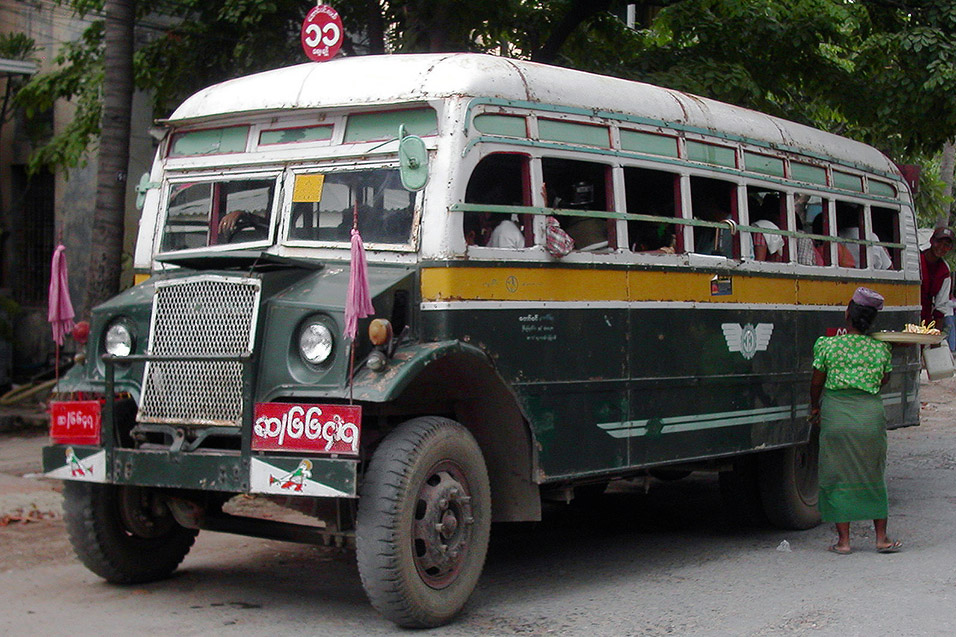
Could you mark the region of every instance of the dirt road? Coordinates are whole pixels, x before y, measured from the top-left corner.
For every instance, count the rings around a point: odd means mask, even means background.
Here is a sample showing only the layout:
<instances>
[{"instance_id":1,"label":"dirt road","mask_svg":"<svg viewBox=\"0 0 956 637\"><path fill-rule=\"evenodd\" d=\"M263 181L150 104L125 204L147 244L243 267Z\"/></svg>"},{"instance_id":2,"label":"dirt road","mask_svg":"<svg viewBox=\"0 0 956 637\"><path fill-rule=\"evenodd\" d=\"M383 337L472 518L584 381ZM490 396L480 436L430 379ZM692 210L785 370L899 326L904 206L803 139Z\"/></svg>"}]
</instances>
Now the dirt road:
<instances>
[{"instance_id":1,"label":"dirt road","mask_svg":"<svg viewBox=\"0 0 956 637\"><path fill-rule=\"evenodd\" d=\"M429 635L586 635L590 637L632 635L950 635L956 619L956 379L922 385L923 426L889 433L890 534L906 542L903 553L881 556L872 549L872 528L854 525L855 554L839 557L825 551L833 532L825 526L804 533L734 528L722 518L716 482L711 476L694 477L677 483L653 483L650 492L610 493L595 507L555 509L538 525L495 529L492 549L480 585L464 615L454 625L430 631ZM0 519L11 516L11 503L36 503L35 521L0 525L0 633L14 635L107 634L133 633L269 635L292 634L349 636L405 634L379 617L366 602L351 553L203 532L175 578L151 585L124 588L104 584L73 559L60 520L45 517L57 511L56 484L23 479L20 475L36 471L40 439L7 436L0 440ZM791 550L777 550L785 539Z\"/></svg>"}]
</instances>

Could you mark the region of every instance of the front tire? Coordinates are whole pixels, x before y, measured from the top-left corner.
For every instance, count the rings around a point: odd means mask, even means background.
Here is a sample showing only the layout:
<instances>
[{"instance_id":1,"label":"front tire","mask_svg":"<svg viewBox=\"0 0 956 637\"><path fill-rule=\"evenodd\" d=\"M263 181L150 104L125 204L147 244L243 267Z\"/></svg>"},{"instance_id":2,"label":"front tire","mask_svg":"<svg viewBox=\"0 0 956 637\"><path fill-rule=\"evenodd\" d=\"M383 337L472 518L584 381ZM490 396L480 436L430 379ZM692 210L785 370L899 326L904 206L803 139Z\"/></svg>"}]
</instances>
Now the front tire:
<instances>
[{"instance_id":1,"label":"front tire","mask_svg":"<svg viewBox=\"0 0 956 637\"><path fill-rule=\"evenodd\" d=\"M437 417L420 417L404 423L384 439L373 455L361 488L356 529L356 556L363 586L373 606L387 618L401 626L423 628L441 625L451 620L465 604L476 585L484 564L490 533L491 510L489 479L481 451L471 434L461 425L449 419Z\"/></svg>"},{"instance_id":2,"label":"front tire","mask_svg":"<svg viewBox=\"0 0 956 637\"><path fill-rule=\"evenodd\" d=\"M166 504L156 497L155 492L144 488L66 481L64 487L64 508L66 525L70 541L81 562L93 572L111 583L120 584L144 583L168 577L179 565L191 548L198 531L185 528L176 523Z\"/></svg>"}]
</instances>

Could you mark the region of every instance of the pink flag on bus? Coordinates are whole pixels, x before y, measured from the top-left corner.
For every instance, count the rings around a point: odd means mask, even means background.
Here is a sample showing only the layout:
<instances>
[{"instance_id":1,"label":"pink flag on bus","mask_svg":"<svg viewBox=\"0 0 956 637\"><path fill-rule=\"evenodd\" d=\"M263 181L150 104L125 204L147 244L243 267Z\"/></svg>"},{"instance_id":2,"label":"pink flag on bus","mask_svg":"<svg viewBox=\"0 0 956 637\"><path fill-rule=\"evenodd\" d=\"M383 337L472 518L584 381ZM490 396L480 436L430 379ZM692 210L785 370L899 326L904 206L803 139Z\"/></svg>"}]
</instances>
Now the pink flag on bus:
<instances>
[{"instance_id":1,"label":"pink flag on bus","mask_svg":"<svg viewBox=\"0 0 956 637\"><path fill-rule=\"evenodd\" d=\"M62 346L65 337L72 329L74 325L74 312L70 297L68 279L67 265L65 255L65 247L61 243L55 250L52 258L49 291L48 321L51 323L53 338L57 345Z\"/></svg>"},{"instance_id":2,"label":"pink flag on bus","mask_svg":"<svg viewBox=\"0 0 956 637\"><path fill-rule=\"evenodd\" d=\"M350 339L354 340L357 332L357 323L360 318L364 318L375 312L371 301L364 247L358 229L354 226L351 231L351 260L349 280L345 312L345 335Z\"/></svg>"}]
</instances>

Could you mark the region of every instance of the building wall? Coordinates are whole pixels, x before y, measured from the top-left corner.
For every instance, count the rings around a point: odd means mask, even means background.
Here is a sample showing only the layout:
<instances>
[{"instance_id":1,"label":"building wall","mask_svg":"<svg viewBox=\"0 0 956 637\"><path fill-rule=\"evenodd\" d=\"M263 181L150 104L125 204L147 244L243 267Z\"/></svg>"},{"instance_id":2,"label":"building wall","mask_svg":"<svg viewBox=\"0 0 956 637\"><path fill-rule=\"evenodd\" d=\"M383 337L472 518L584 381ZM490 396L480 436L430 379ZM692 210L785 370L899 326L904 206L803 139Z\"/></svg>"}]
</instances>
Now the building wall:
<instances>
[{"instance_id":1,"label":"building wall","mask_svg":"<svg viewBox=\"0 0 956 637\"><path fill-rule=\"evenodd\" d=\"M20 175L33 149L23 127L22 118L16 118L0 131L0 227L4 231L0 246L0 290L22 306L15 322L14 373L21 377L27 377L51 366L54 351L50 328L46 321L49 262L57 240L65 245L69 272L71 297L76 311L84 305L96 188L97 157L95 147L89 152L83 165L67 170L59 169L53 177L53 237L46 237L45 246L24 239L30 235L24 231L31 222L36 223L38 211L24 206ZM41 73L55 68L54 60L62 45L78 39L90 23L90 19L80 19L67 8L59 6L52 0L4 0L0 5L0 33L21 32L34 39L41 50L36 57ZM152 160L154 142L147 132L152 121L148 97L138 93L135 97L131 141L124 254L132 255L136 235L138 215L135 206L135 185ZM70 123L75 109L72 104L62 101L53 108L52 125L57 133ZM125 285L132 284L131 266L124 274ZM36 253L49 251L44 260ZM77 321L89 318L77 316Z\"/></svg>"}]
</instances>

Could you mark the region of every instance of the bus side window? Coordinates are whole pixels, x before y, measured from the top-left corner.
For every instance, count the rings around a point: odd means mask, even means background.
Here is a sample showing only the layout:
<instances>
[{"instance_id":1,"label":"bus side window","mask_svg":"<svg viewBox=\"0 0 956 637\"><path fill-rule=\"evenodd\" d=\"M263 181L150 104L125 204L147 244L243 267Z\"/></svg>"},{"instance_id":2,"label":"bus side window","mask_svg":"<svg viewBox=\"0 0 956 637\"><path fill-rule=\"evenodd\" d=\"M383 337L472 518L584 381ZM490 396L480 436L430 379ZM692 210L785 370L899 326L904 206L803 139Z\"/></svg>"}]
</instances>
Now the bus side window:
<instances>
[{"instance_id":1,"label":"bus side window","mask_svg":"<svg viewBox=\"0 0 956 637\"><path fill-rule=\"evenodd\" d=\"M878 240L886 242L900 243L901 236L898 210L884 207L872 206L870 210L873 233ZM893 269L897 270L901 268L902 260L901 250L897 248L888 248L881 246L873 246L869 248L871 266L877 269Z\"/></svg>"},{"instance_id":2,"label":"bus side window","mask_svg":"<svg viewBox=\"0 0 956 637\"><path fill-rule=\"evenodd\" d=\"M759 187L747 186L747 201L749 220L749 225L776 230L787 228L786 200L782 192ZM750 243L747 250L744 250L745 255L759 261L784 262L789 260L788 256L787 243L783 235L768 233L759 233L755 232L746 234L741 239Z\"/></svg>"},{"instance_id":3,"label":"bus side window","mask_svg":"<svg viewBox=\"0 0 956 637\"><path fill-rule=\"evenodd\" d=\"M730 220L737 222L736 185L732 183L705 177L691 176L690 181L693 216L698 219L715 222ZM694 249L696 253L722 256L733 258L739 255L739 247L728 224L728 228L694 227Z\"/></svg>"},{"instance_id":4,"label":"bus side window","mask_svg":"<svg viewBox=\"0 0 956 637\"><path fill-rule=\"evenodd\" d=\"M814 240L816 248L823 261L823 265L833 265L831 246L835 245L837 256L837 266L845 268L856 268L857 264L846 244L837 242ZM828 209L830 204L824 200L822 207L822 212L813 217L812 226L812 233L831 237L836 236L835 229L830 226Z\"/></svg>"},{"instance_id":5,"label":"bus side window","mask_svg":"<svg viewBox=\"0 0 956 637\"><path fill-rule=\"evenodd\" d=\"M836 201L837 237L848 239L862 239L861 229L865 226L863 217L864 207L858 204L841 201ZM868 266L865 257L869 256L865 251L861 251L861 245L854 243L847 243L843 245L852 257L855 265L850 267L863 268Z\"/></svg>"},{"instance_id":6,"label":"bus side window","mask_svg":"<svg viewBox=\"0 0 956 637\"><path fill-rule=\"evenodd\" d=\"M673 173L634 167L624 167L624 178L627 212L631 214L654 215L662 218L673 218L680 215L679 194L680 176ZM678 242L678 229L683 227L672 223L662 223L632 220L627 222L628 242L631 251L638 252L671 253L682 251L682 242Z\"/></svg>"},{"instance_id":7,"label":"bus side window","mask_svg":"<svg viewBox=\"0 0 956 637\"><path fill-rule=\"evenodd\" d=\"M604 164L546 157L542 159L542 168L544 181L547 191L547 206L551 208L602 211L610 211L608 192L610 181L610 170ZM602 218L559 215L557 218L562 227L573 239L576 251L592 251L609 247L609 238L613 236L613 230L608 230L612 220Z\"/></svg>"},{"instance_id":8,"label":"bus side window","mask_svg":"<svg viewBox=\"0 0 956 637\"><path fill-rule=\"evenodd\" d=\"M494 153L482 159L472 173L466 188L465 203L495 205L530 205L528 158L524 155L508 153ZM530 215L509 215L486 212L467 212L463 221L463 230L467 245L506 248L522 248L527 246L531 227Z\"/></svg>"},{"instance_id":9,"label":"bus side window","mask_svg":"<svg viewBox=\"0 0 956 637\"><path fill-rule=\"evenodd\" d=\"M802 193L795 193L794 198L794 205L796 228L797 232L814 233L813 222L817 217L823 214L826 209L825 204L819 196ZM796 241L797 263L802 265L821 266L828 264L824 256L824 242L806 237L798 237Z\"/></svg>"}]
</instances>

